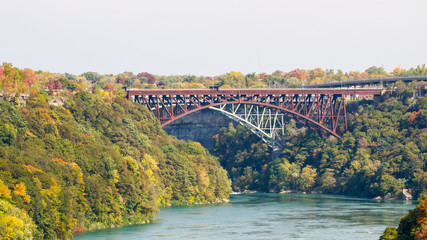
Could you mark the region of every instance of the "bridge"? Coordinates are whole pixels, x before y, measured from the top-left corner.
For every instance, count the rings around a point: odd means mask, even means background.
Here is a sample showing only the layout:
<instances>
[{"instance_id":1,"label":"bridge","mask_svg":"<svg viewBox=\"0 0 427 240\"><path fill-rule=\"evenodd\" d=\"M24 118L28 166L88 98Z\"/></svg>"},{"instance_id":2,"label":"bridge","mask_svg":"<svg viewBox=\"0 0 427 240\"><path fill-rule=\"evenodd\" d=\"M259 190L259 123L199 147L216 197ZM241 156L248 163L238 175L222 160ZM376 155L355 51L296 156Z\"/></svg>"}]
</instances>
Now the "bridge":
<instances>
[{"instance_id":1,"label":"bridge","mask_svg":"<svg viewBox=\"0 0 427 240\"><path fill-rule=\"evenodd\" d=\"M427 76L411 76L409 77L401 77L379 78L373 79L357 80L345 81L317 84L309 85L309 88L333 88L346 87L367 86L378 85L383 86L391 84L400 81L407 83L414 81L423 81L427 82Z\"/></svg>"},{"instance_id":2,"label":"bridge","mask_svg":"<svg viewBox=\"0 0 427 240\"><path fill-rule=\"evenodd\" d=\"M284 117L288 116L293 118L309 127L339 138L341 133L347 130L346 98L362 96L371 98L381 95L383 88L359 88L347 89L343 88L323 89L309 89L183 89L162 90L158 89L144 90L127 89L127 99L145 105L160 122L163 127L178 119L187 115L207 108L218 111L245 126L265 141L271 147L275 150L281 149L284 143L285 127Z\"/></svg>"}]
</instances>

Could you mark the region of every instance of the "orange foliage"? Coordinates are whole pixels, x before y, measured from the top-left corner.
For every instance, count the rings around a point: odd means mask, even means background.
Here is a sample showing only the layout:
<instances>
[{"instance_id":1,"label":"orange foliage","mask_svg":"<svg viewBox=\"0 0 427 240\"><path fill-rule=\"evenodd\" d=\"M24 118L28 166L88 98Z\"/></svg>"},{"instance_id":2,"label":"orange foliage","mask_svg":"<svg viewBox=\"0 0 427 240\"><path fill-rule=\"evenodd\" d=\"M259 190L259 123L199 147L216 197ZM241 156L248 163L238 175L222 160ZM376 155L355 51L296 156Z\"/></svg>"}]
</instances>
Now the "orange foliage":
<instances>
[{"instance_id":1,"label":"orange foliage","mask_svg":"<svg viewBox=\"0 0 427 240\"><path fill-rule=\"evenodd\" d=\"M394 71L390 73L393 74L393 75L398 76L403 73L407 71L406 70L402 68L398 67L397 67L393 70Z\"/></svg>"},{"instance_id":2,"label":"orange foliage","mask_svg":"<svg viewBox=\"0 0 427 240\"><path fill-rule=\"evenodd\" d=\"M363 72L360 74L360 78L363 79L369 79L370 76L369 73L365 72Z\"/></svg>"},{"instance_id":3,"label":"orange foliage","mask_svg":"<svg viewBox=\"0 0 427 240\"><path fill-rule=\"evenodd\" d=\"M427 225L426 225L424 226L423 226L420 230L415 233L415 235L414 240L426 240L427 238Z\"/></svg>"},{"instance_id":4,"label":"orange foliage","mask_svg":"<svg viewBox=\"0 0 427 240\"><path fill-rule=\"evenodd\" d=\"M37 94L38 92L38 90L34 89L30 89L30 92L34 94Z\"/></svg>"},{"instance_id":5,"label":"orange foliage","mask_svg":"<svg viewBox=\"0 0 427 240\"><path fill-rule=\"evenodd\" d=\"M69 165L73 168L79 168L80 170L80 168L77 163L73 162L69 163Z\"/></svg>"},{"instance_id":6,"label":"orange foliage","mask_svg":"<svg viewBox=\"0 0 427 240\"><path fill-rule=\"evenodd\" d=\"M65 165L66 165L72 169L76 169L80 171L80 168L77 163L73 162L70 163L63 160L59 158L54 158L50 161L59 163Z\"/></svg>"},{"instance_id":7,"label":"orange foliage","mask_svg":"<svg viewBox=\"0 0 427 240\"><path fill-rule=\"evenodd\" d=\"M29 110L28 110L24 108L23 107L20 111L21 113L27 116L29 116Z\"/></svg>"},{"instance_id":8,"label":"orange foliage","mask_svg":"<svg viewBox=\"0 0 427 240\"><path fill-rule=\"evenodd\" d=\"M108 83L104 86L104 90L108 92L113 92L115 87L116 86L112 83Z\"/></svg>"},{"instance_id":9,"label":"orange foliage","mask_svg":"<svg viewBox=\"0 0 427 240\"><path fill-rule=\"evenodd\" d=\"M36 172L42 172L41 170L34 167L30 165L27 165L23 164L22 166L27 169L27 171L31 173Z\"/></svg>"},{"instance_id":10,"label":"orange foliage","mask_svg":"<svg viewBox=\"0 0 427 240\"><path fill-rule=\"evenodd\" d=\"M37 112L40 117L42 118L44 122L48 122L53 120L52 119L49 113L49 110L45 108L37 108Z\"/></svg>"},{"instance_id":11,"label":"orange foliage","mask_svg":"<svg viewBox=\"0 0 427 240\"><path fill-rule=\"evenodd\" d=\"M54 158L50 161L54 162L63 163L61 164L66 164L68 163L63 160L59 158Z\"/></svg>"},{"instance_id":12,"label":"orange foliage","mask_svg":"<svg viewBox=\"0 0 427 240\"><path fill-rule=\"evenodd\" d=\"M427 199L422 201L419 208L420 212L418 217L417 218L417 223L421 225L421 224L426 223L427 223Z\"/></svg>"},{"instance_id":13,"label":"orange foliage","mask_svg":"<svg viewBox=\"0 0 427 240\"><path fill-rule=\"evenodd\" d=\"M409 123L411 123L418 117L422 110L423 109L420 109L417 111L412 112L410 118L408 120Z\"/></svg>"},{"instance_id":14,"label":"orange foliage","mask_svg":"<svg viewBox=\"0 0 427 240\"><path fill-rule=\"evenodd\" d=\"M300 69L295 69L291 71L287 74L291 77L295 77L299 80L302 81L300 80L305 80L310 77L309 76L309 75L306 70Z\"/></svg>"},{"instance_id":15,"label":"orange foliage","mask_svg":"<svg viewBox=\"0 0 427 240\"><path fill-rule=\"evenodd\" d=\"M87 138L88 139L89 139L89 135L87 134L82 135Z\"/></svg>"}]
</instances>

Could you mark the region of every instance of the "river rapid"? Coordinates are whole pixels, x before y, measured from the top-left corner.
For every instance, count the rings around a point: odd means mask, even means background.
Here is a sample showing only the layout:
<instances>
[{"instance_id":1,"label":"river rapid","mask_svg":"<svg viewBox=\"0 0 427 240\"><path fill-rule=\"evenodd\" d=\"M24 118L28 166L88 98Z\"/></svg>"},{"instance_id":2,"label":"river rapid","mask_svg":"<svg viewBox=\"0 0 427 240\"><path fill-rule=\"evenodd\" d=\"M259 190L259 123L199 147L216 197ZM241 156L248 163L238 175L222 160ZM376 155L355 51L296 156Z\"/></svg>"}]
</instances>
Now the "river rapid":
<instances>
[{"instance_id":1,"label":"river rapid","mask_svg":"<svg viewBox=\"0 0 427 240\"><path fill-rule=\"evenodd\" d=\"M372 200L331 195L273 194L253 193L255 194L235 194L230 196L231 202L207 205L161 208L160 212L156 214L153 223L142 225L135 225L119 228L87 232L74 237L75 240L99 240L104 239L108 240L137 239L317 239L321 240L344 239L376 240L380 237L386 227L398 225L399 218L415 207L415 202L395 200Z\"/></svg>"}]
</instances>

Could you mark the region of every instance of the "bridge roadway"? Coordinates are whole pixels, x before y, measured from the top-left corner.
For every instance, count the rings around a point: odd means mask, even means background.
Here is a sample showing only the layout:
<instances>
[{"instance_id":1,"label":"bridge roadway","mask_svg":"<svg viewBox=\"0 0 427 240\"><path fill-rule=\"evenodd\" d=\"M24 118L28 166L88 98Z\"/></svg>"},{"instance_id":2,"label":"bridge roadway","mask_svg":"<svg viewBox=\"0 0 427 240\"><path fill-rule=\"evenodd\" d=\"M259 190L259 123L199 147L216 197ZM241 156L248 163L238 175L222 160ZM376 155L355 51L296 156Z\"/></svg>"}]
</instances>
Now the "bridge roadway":
<instances>
[{"instance_id":1,"label":"bridge roadway","mask_svg":"<svg viewBox=\"0 0 427 240\"><path fill-rule=\"evenodd\" d=\"M399 77L381 78L373 79L359 80L345 81L317 84L309 85L309 88L328 88L349 87L357 86L376 85L385 85L393 83L400 81L402 81L406 83L414 81L426 81L427 83L427 76L413 76L409 77Z\"/></svg>"},{"instance_id":2,"label":"bridge roadway","mask_svg":"<svg viewBox=\"0 0 427 240\"><path fill-rule=\"evenodd\" d=\"M151 89L143 90L131 89L127 90L127 98L131 101L145 105L160 122L163 127L180 118L197 111L208 108L218 111L245 126L260 137L274 149L279 149L284 145L285 125L284 116L288 116L312 128L339 138L341 133L347 129L346 99L353 96L367 96L372 97L381 95L383 88L364 88L314 89L294 89L174 89L163 90L159 89Z\"/></svg>"},{"instance_id":3,"label":"bridge roadway","mask_svg":"<svg viewBox=\"0 0 427 240\"><path fill-rule=\"evenodd\" d=\"M297 94L302 95L318 94L329 95L337 95L352 96L350 95L368 96L381 95L383 88L361 88L359 89L343 88L323 89L313 88L311 84L309 88L280 88L258 89L221 89L217 90L213 89L142 89L127 89L127 98L131 101L131 97L136 95L143 96L171 96L184 95L188 96L193 95L219 95L229 96L234 95L272 95L276 96L281 95L293 95Z\"/></svg>"}]
</instances>

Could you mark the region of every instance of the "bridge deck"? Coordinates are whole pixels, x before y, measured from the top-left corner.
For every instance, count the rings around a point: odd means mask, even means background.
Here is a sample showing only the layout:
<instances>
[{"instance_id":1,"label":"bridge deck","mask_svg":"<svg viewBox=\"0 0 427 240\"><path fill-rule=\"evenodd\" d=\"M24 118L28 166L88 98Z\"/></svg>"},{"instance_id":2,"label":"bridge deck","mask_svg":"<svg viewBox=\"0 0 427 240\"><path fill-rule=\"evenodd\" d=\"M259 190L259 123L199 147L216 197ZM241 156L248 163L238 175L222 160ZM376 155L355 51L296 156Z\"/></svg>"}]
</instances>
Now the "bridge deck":
<instances>
[{"instance_id":1,"label":"bridge deck","mask_svg":"<svg viewBox=\"0 0 427 240\"><path fill-rule=\"evenodd\" d=\"M381 95L383 88L334 88L321 89L313 88L286 88L279 89L274 88L270 89L221 89L217 90L213 89L169 89L165 90L161 89L148 89L144 90L138 89L131 89L127 90L129 97L133 95L272 95L303 94L307 95L312 94L339 95Z\"/></svg>"},{"instance_id":2,"label":"bridge deck","mask_svg":"<svg viewBox=\"0 0 427 240\"><path fill-rule=\"evenodd\" d=\"M343 81L326 83L310 85L309 87L312 88L333 88L340 87L359 86L371 85L382 84L389 84L394 83L398 81L402 81L406 83L414 81L427 81L427 76L411 76L409 77L399 77L379 78L373 79L357 80Z\"/></svg>"}]
</instances>

